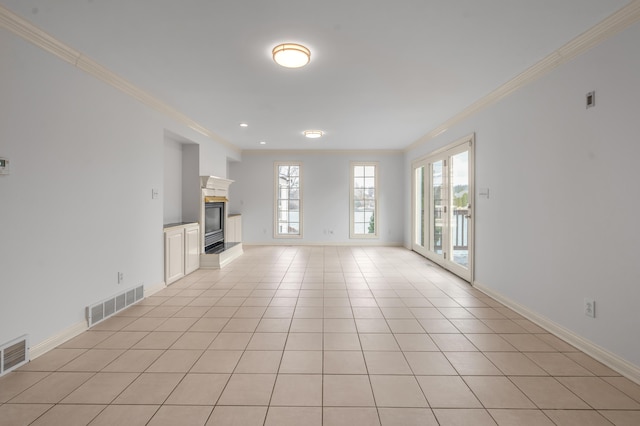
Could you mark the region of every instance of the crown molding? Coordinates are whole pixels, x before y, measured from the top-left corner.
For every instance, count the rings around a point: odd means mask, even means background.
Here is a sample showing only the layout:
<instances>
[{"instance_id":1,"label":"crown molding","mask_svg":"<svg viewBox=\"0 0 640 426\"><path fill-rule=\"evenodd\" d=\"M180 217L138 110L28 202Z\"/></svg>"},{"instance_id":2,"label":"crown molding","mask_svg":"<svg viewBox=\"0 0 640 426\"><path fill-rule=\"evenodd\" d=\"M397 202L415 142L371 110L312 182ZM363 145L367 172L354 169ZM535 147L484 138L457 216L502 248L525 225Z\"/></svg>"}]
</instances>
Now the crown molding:
<instances>
[{"instance_id":1,"label":"crown molding","mask_svg":"<svg viewBox=\"0 0 640 426\"><path fill-rule=\"evenodd\" d=\"M84 55L80 52L68 46L45 32L0 4L0 25L16 35L38 47L71 64L81 70L106 83L155 110L216 142L220 143L239 154L240 149L219 135L196 122L184 114L173 108Z\"/></svg>"},{"instance_id":2,"label":"crown molding","mask_svg":"<svg viewBox=\"0 0 640 426\"><path fill-rule=\"evenodd\" d=\"M464 121L478 112L506 97L523 87L547 74L559 66L573 59L640 20L640 0L634 0L602 21L556 50L526 70L466 108L408 146L403 151L408 152L435 138L452 127Z\"/></svg>"},{"instance_id":3,"label":"crown molding","mask_svg":"<svg viewBox=\"0 0 640 426\"><path fill-rule=\"evenodd\" d=\"M82 55L80 52L60 42L59 41L1 5L0 6L0 25L20 37L67 62L75 65L78 57Z\"/></svg>"},{"instance_id":4,"label":"crown molding","mask_svg":"<svg viewBox=\"0 0 640 426\"><path fill-rule=\"evenodd\" d=\"M250 154L261 152L266 153L343 153L354 152L361 153L368 150L347 151L295 150L242 150L219 135L196 122L177 110L171 107L72 48L61 42L0 4L0 25L20 37L95 77L150 107L216 142L220 143L239 154L243 152ZM559 66L571 60L640 20L640 0L634 0L593 27L564 45L514 78L479 100L467 107L402 150L388 150L370 151L378 154L385 153L408 152L431 140L480 111L506 97L523 87L547 74Z\"/></svg>"}]
</instances>

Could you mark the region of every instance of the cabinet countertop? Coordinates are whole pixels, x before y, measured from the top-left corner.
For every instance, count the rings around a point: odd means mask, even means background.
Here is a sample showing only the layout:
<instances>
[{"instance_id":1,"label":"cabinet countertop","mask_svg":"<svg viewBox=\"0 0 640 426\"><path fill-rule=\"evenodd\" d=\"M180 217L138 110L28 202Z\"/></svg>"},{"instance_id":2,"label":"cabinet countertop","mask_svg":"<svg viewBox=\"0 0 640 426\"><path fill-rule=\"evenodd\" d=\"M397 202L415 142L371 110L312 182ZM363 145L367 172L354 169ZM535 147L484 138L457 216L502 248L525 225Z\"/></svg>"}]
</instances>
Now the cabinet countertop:
<instances>
[{"instance_id":1,"label":"cabinet countertop","mask_svg":"<svg viewBox=\"0 0 640 426\"><path fill-rule=\"evenodd\" d=\"M164 224L162 229L166 230L170 228L180 227L184 227L192 225L198 225L198 222L179 222L177 223Z\"/></svg>"}]
</instances>

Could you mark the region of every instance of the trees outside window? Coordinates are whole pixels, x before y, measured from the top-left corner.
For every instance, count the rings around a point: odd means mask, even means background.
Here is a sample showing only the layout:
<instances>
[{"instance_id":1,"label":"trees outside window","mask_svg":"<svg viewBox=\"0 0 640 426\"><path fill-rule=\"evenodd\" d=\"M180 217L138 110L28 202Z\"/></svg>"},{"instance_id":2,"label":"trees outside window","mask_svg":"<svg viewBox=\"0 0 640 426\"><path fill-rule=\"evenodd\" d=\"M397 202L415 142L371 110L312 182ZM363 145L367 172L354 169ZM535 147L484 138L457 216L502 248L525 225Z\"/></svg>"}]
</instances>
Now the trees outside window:
<instances>
[{"instance_id":1,"label":"trees outside window","mask_svg":"<svg viewBox=\"0 0 640 426\"><path fill-rule=\"evenodd\" d=\"M378 199L377 188L378 162L352 162L350 166L351 168L350 199L350 238L378 238Z\"/></svg>"},{"instance_id":2,"label":"trees outside window","mask_svg":"<svg viewBox=\"0 0 640 426\"><path fill-rule=\"evenodd\" d=\"M300 163L283 163L279 162L275 164L275 227L274 236L278 238L298 238L302 236L302 195L301 172L302 167Z\"/></svg>"}]
</instances>

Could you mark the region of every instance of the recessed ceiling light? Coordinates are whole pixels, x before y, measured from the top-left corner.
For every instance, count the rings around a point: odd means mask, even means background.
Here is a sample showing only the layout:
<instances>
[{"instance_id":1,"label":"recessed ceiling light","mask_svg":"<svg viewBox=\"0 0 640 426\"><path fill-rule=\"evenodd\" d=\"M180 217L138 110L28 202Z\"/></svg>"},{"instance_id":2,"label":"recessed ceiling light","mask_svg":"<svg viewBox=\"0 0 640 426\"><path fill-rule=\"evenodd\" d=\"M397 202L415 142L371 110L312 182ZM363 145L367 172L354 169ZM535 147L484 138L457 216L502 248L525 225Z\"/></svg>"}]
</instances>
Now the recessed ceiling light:
<instances>
[{"instance_id":1,"label":"recessed ceiling light","mask_svg":"<svg viewBox=\"0 0 640 426\"><path fill-rule=\"evenodd\" d=\"M273 58L276 63L284 67L291 68L298 68L304 66L310 62L310 50L304 46L292 43L284 43L286 44L281 44L273 48L272 53Z\"/></svg>"},{"instance_id":2,"label":"recessed ceiling light","mask_svg":"<svg viewBox=\"0 0 640 426\"><path fill-rule=\"evenodd\" d=\"M267 142L263 141L258 142L262 145L266 145L266 143Z\"/></svg>"},{"instance_id":3,"label":"recessed ceiling light","mask_svg":"<svg viewBox=\"0 0 640 426\"><path fill-rule=\"evenodd\" d=\"M324 132L320 130L305 130L303 133L305 137L314 139L322 137L324 134Z\"/></svg>"},{"instance_id":4,"label":"recessed ceiling light","mask_svg":"<svg viewBox=\"0 0 640 426\"><path fill-rule=\"evenodd\" d=\"M248 127L248 124L246 123L240 123L239 126L244 128Z\"/></svg>"}]
</instances>

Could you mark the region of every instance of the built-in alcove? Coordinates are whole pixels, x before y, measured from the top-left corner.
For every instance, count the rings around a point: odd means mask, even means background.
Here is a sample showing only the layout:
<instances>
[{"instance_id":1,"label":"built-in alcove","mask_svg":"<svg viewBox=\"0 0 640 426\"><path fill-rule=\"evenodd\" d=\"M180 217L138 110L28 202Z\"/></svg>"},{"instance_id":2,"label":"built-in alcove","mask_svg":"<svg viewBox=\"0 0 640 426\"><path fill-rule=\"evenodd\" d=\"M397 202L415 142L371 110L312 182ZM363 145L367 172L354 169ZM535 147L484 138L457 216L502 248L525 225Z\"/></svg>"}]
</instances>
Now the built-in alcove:
<instances>
[{"instance_id":1,"label":"built-in alcove","mask_svg":"<svg viewBox=\"0 0 640 426\"><path fill-rule=\"evenodd\" d=\"M180 238L177 234L181 226L199 225L197 251L200 257L199 268L220 268L242 254L241 233L241 215L228 215L228 195L229 185L234 181L214 176L200 176L200 145L165 130L164 151L164 185L161 195L163 202L163 221L165 225L165 251L171 244L166 242L170 236L175 240L174 247L178 247ZM221 206L217 212L218 224L207 228L205 206L207 202ZM184 248L184 253L192 253L193 234L184 232L183 239L191 249ZM191 257L181 263L186 266L191 263ZM176 270L181 270L179 260L175 260ZM172 264L165 258L165 266ZM211 215L214 219L216 215L212 210ZM180 276L177 271L175 277ZM192 238L187 240L187 235Z\"/></svg>"},{"instance_id":2,"label":"built-in alcove","mask_svg":"<svg viewBox=\"0 0 640 426\"><path fill-rule=\"evenodd\" d=\"M163 203L163 223L198 222L200 213L199 207L200 197L199 172L200 154L200 145L165 130L164 150L163 189L161 196Z\"/></svg>"},{"instance_id":3,"label":"built-in alcove","mask_svg":"<svg viewBox=\"0 0 640 426\"><path fill-rule=\"evenodd\" d=\"M164 244L164 270L165 284L169 284L198 269L200 253L199 204L200 195L199 182L199 161L200 145L174 134L165 131L164 149L163 188L160 193L163 202Z\"/></svg>"}]
</instances>

